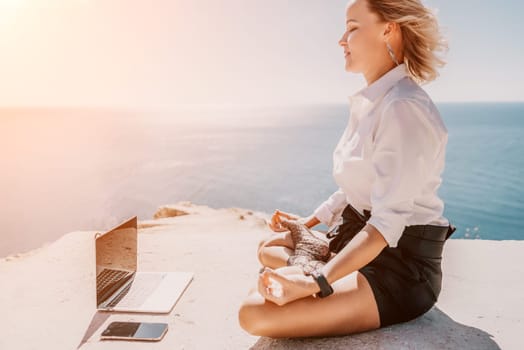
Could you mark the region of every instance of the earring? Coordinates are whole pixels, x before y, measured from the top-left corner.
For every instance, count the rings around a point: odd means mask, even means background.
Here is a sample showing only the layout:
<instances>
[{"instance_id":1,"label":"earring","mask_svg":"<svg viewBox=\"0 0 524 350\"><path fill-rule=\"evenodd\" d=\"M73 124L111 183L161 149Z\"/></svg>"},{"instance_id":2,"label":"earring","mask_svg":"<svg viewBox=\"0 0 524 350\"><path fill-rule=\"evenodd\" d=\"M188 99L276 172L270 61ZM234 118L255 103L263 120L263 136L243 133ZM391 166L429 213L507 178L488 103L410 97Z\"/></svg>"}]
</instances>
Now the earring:
<instances>
[{"instance_id":1,"label":"earring","mask_svg":"<svg viewBox=\"0 0 524 350\"><path fill-rule=\"evenodd\" d=\"M396 64L398 67L399 63L389 43L386 40L386 45L390 56L392 60L396 63Z\"/></svg>"}]
</instances>

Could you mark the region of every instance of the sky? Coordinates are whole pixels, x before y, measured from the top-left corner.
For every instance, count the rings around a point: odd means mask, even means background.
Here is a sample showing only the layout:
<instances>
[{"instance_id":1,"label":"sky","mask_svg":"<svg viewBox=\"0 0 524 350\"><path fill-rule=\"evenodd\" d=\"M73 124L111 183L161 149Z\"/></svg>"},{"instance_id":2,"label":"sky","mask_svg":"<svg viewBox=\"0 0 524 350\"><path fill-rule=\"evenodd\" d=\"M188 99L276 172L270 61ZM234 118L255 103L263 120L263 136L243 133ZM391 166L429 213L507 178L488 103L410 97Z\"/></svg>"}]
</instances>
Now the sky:
<instances>
[{"instance_id":1,"label":"sky","mask_svg":"<svg viewBox=\"0 0 524 350\"><path fill-rule=\"evenodd\" d=\"M35 107L106 107L167 109L180 105L266 105L328 103L347 103L347 97L366 85L362 75L345 72L343 50L337 43L343 33L346 1L293 0L39 0L0 0L0 106ZM436 11L442 29L449 42L448 63L440 72L440 77L435 81L423 86L435 102L462 101L524 101L524 68L524 41L521 37L524 27L520 18L524 10L524 1L512 1L432 0L423 2Z\"/></svg>"}]
</instances>

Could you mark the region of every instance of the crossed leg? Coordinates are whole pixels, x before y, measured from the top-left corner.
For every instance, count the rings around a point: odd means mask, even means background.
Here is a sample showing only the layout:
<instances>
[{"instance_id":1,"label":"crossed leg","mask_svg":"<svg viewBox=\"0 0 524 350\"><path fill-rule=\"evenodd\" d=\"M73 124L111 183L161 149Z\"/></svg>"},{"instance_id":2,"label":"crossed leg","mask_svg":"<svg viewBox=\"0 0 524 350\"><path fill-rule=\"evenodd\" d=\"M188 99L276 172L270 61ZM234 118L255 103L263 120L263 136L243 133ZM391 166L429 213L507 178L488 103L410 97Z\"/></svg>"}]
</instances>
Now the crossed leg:
<instances>
[{"instance_id":1,"label":"crossed leg","mask_svg":"<svg viewBox=\"0 0 524 350\"><path fill-rule=\"evenodd\" d=\"M241 327L253 335L266 336L275 338L286 337L331 336L362 332L380 327L380 319L376 302L371 288L365 276L356 271L333 283L334 294L324 299L311 296L280 306L268 301L260 295L256 289L251 290L248 296L241 305L238 316ZM260 242L258 255L259 259L264 266L275 268L286 266L287 259L293 251L293 244L288 234L284 233L277 235L273 235L267 240Z\"/></svg>"},{"instance_id":2,"label":"crossed leg","mask_svg":"<svg viewBox=\"0 0 524 350\"><path fill-rule=\"evenodd\" d=\"M287 231L282 233L272 233L268 238L264 239L259 243L258 250L258 258L262 265L275 269L283 266L287 266L287 260L294 250L294 243L290 232ZM312 231L319 239L326 239L321 234L313 230Z\"/></svg>"},{"instance_id":3,"label":"crossed leg","mask_svg":"<svg viewBox=\"0 0 524 350\"><path fill-rule=\"evenodd\" d=\"M280 306L266 300L255 290L251 291L241 306L239 312L239 321L242 328L253 335L266 336L275 338L286 337L303 337L343 335L375 329L380 327L380 321L377 306L371 289L365 277L359 272L355 271L333 283L334 294L326 298L316 298L312 296L300 299L284 305Z\"/></svg>"},{"instance_id":4,"label":"crossed leg","mask_svg":"<svg viewBox=\"0 0 524 350\"><path fill-rule=\"evenodd\" d=\"M263 240L259 243L258 252L258 258L262 265L275 269L283 266L287 266L287 260L294 250L294 244L290 233L288 230L287 232L271 234L269 238Z\"/></svg>"}]
</instances>

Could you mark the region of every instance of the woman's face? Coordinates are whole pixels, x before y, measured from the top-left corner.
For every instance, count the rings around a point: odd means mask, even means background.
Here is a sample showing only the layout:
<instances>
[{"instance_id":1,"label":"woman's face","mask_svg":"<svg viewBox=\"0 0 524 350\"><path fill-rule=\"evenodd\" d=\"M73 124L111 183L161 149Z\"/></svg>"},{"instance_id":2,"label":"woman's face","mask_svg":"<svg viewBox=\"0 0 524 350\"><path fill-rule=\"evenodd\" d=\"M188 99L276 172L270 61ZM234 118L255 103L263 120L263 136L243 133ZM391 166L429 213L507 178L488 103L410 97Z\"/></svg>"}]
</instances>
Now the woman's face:
<instances>
[{"instance_id":1,"label":"woman's face","mask_svg":"<svg viewBox=\"0 0 524 350\"><path fill-rule=\"evenodd\" d=\"M346 7L346 30L342 37L339 41L339 45L343 47L345 56L345 70L349 72L366 74L375 70L375 67L381 67L384 63L385 58L389 58L385 44L384 38L385 22L380 22L380 18L375 14L369 11L367 7L366 0L351 0Z\"/></svg>"}]
</instances>

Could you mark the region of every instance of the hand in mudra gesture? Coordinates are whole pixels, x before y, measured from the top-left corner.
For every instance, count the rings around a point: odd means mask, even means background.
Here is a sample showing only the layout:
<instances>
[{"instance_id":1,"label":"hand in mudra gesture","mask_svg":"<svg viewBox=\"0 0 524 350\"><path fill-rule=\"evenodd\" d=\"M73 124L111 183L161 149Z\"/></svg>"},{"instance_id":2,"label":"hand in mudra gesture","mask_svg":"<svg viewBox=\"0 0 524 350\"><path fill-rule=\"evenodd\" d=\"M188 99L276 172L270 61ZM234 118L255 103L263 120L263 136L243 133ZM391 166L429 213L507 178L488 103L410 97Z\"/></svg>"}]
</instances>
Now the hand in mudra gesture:
<instances>
[{"instance_id":1,"label":"hand in mudra gesture","mask_svg":"<svg viewBox=\"0 0 524 350\"><path fill-rule=\"evenodd\" d=\"M290 220L297 220L301 219L301 217L297 215L284 212L277 209L273 214L271 218L271 222L268 223L269 228L275 232L282 232L289 231L289 229L281 225L281 218L284 218Z\"/></svg>"},{"instance_id":2,"label":"hand in mudra gesture","mask_svg":"<svg viewBox=\"0 0 524 350\"><path fill-rule=\"evenodd\" d=\"M275 270L266 267L260 274L258 280L258 291L264 298L280 306L286 304L295 300L310 296L318 291L318 285L311 276L306 276L298 266L289 266L287 267L282 267Z\"/></svg>"}]
</instances>

